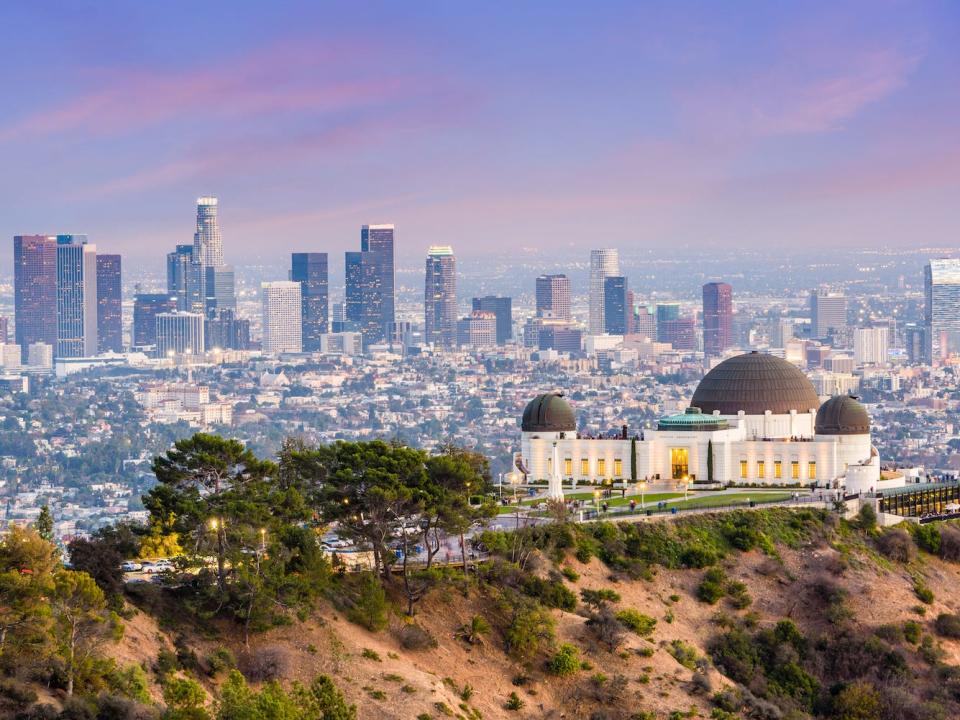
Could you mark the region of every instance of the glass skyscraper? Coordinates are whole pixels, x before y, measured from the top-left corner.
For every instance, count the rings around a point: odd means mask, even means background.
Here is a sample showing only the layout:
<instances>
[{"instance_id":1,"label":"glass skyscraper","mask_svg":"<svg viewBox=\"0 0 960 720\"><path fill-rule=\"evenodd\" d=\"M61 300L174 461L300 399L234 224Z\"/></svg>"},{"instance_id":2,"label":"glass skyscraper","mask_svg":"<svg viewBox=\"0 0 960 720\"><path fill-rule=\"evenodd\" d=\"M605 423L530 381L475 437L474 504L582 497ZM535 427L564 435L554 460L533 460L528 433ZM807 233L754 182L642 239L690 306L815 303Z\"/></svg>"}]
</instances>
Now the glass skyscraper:
<instances>
[{"instance_id":1,"label":"glass skyscraper","mask_svg":"<svg viewBox=\"0 0 960 720\"><path fill-rule=\"evenodd\" d=\"M624 335L628 333L632 311L629 307L627 278L623 276L606 276L604 280L604 332L613 335Z\"/></svg>"},{"instance_id":2,"label":"glass skyscraper","mask_svg":"<svg viewBox=\"0 0 960 720\"><path fill-rule=\"evenodd\" d=\"M926 346L925 359L929 362L960 353L960 258L931 259L925 267L924 287L925 291L925 321L926 331L924 339Z\"/></svg>"},{"instance_id":3,"label":"glass skyscraper","mask_svg":"<svg viewBox=\"0 0 960 720\"><path fill-rule=\"evenodd\" d=\"M57 340L55 353L57 357L94 357L98 351L97 326L98 315L96 246L88 243L85 235L57 235Z\"/></svg>"},{"instance_id":4,"label":"glass skyscraper","mask_svg":"<svg viewBox=\"0 0 960 720\"><path fill-rule=\"evenodd\" d=\"M122 296L121 273L121 256L114 254L96 255L97 279L97 320L98 352L114 352L119 353L123 351L122 330Z\"/></svg>"},{"instance_id":5,"label":"glass skyscraper","mask_svg":"<svg viewBox=\"0 0 960 720\"><path fill-rule=\"evenodd\" d=\"M55 348L57 344L57 242L55 237L40 235L14 236L14 293L15 315L15 341L21 347L22 359L26 362L29 345L36 343L45 343Z\"/></svg>"},{"instance_id":6,"label":"glass skyscraper","mask_svg":"<svg viewBox=\"0 0 960 720\"><path fill-rule=\"evenodd\" d=\"M166 294L136 294L134 302L132 344L138 348L143 348L155 346L157 342L156 327L156 317L163 313L171 313L177 310L177 297Z\"/></svg>"},{"instance_id":7,"label":"glass skyscraper","mask_svg":"<svg viewBox=\"0 0 960 720\"><path fill-rule=\"evenodd\" d=\"M395 315L394 225L364 225L361 229L361 252L346 252L346 267L346 322L350 329L362 331L364 345L381 342L386 338L387 329L394 325Z\"/></svg>"},{"instance_id":8,"label":"glass skyscraper","mask_svg":"<svg viewBox=\"0 0 960 720\"><path fill-rule=\"evenodd\" d=\"M733 345L733 321L732 288L729 284L720 282L712 282L704 285L702 289L703 307L703 341L705 354L712 356L720 355Z\"/></svg>"},{"instance_id":9,"label":"glass skyscraper","mask_svg":"<svg viewBox=\"0 0 960 720\"><path fill-rule=\"evenodd\" d=\"M619 254L617 249L608 248L592 250L590 256L589 318L588 329L590 334L601 334L605 331L604 310L604 279L609 276L620 276Z\"/></svg>"},{"instance_id":10,"label":"glass skyscraper","mask_svg":"<svg viewBox=\"0 0 960 720\"><path fill-rule=\"evenodd\" d=\"M218 197L200 197L197 201L197 214L196 231L194 236L193 255L194 262L205 266L218 266L223 265L223 251L222 240L218 220Z\"/></svg>"},{"instance_id":11,"label":"glass skyscraper","mask_svg":"<svg viewBox=\"0 0 960 720\"><path fill-rule=\"evenodd\" d=\"M424 298L425 317L424 334L424 342L440 347L450 348L456 345L457 337L456 259L450 246L433 246L429 248L425 268L426 272Z\"/></svg>"},{"instance_id":12,"label":"glass skyscraper","mask_svg":"<svg viewBox=\"0 0 960 720\"><path fill-rule=\"evenodd\" d=\"M302 344L304 352L315 352L320 350L321 336L328 332L329 324L328 286L328 253L292 253L290 280L301 283L302 329Z\"/></svg>"}]
</instances>

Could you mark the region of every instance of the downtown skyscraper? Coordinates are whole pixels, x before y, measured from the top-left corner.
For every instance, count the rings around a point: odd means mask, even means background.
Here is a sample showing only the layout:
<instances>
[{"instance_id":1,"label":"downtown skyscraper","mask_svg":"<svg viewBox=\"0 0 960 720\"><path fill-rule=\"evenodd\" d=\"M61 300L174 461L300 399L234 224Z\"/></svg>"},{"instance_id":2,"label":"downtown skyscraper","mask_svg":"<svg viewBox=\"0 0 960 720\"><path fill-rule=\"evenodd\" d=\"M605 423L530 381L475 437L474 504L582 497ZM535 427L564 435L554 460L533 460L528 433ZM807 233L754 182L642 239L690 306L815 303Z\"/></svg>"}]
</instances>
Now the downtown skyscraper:
<instances>
[{"instance_id":1,"label":"downtown skyscraper","mask_svg":"<svg viewBox=\"0 0 960 720\"><path fill-rule=\"evenodd\" d=\"M542 275L536 278L535 284L536 316L540 318L550 318L567 322L571 320L570 305L570 280L565 274L553 274L551 275Z\"/></svg>"},{"instance_id":2,"label":"downtown skyscraper","mask_svg":"<svg viewBox=\"0 0 960 720\"><path fill-rule=\"evenodd\" d=\"M607 276L604 280L604 332L613 335L626 335L632 330L632 305L627 278L623 276Z\"/></svg>"},{"instance_id":3,"label":"downtown skyscraper","mask_svg":"<svg viewBox=\"0 0 960 720\"><path fill-rule=\"evenodd\" d=\"M196 224L192 248L185 245L178 245L175 251L167 255L167 276L168 292L177 296L179 310L201 313L213 317L220 310L236 310L235 276L233 267L224 263L223 243L219 223L219 202L217 197L205 196L197 199Z\"/></svg>"},{"instance_id":4,"label":"downtown skyscraper","mask_svg":"<svg viewBox=\"0 0 960 720\"><path fill-rule=\"evenodd\" d=\"M472 310L492 313L496 321L496 345L502 345L507 344L513 336L512 297L488 296L472 298Z\"/></svg>"},{"instance_id":5,"label":"downtown skyscraper","mask_svg":"<svg viewBox=\"0 0 960 720\"><path fill-rule=\"evenodd\" d=\"M709 356L718 356L733 345L733 317L732 288L729 284L720 282L711 282L702 286L703 316L703 342L705 354Z\"/></svg>"},{"instance_id":6,"label":"downtown skyscraper","mask_svg":"<svg viewBox=\"0 0 960 720\"><path fill-rule=\"evenodd\" d=\"M617 249L609 248L592 250L590 256L589 299L589 315L588 330L591 335L601 334L605 333L604 304L604 282L607 277L620 275L619 254Z\"/></svg>"},{"instance_id":7,"label":"downtown skyscraper","mask_svg":"<svg viewBox=\"0 0 960 720\"><path fill-rule=\"evenodd\" d=\"M15 341L21 347L22 358L26 362L29 345L36 343L45 343L56 349L57 341L57 244L56 237L41 235L14 236Z\"/></svg>"},{"instance_id":8,"label":"downtown skyscraper","mask_svg":"<svg viewBox=\"0 0 960 720\"><path fill-rule=\"evenodd\" d=\"M928 363L960 352L960 259L954 258L930 259L924 270L924 289L925 301L924 324L924 358Z\"/></svg>"},{"instance_id":9,"label":"downtown skyscraper","mask_svg":"<svg viewBox=\"0 0 960 720\"><path fill-rule=\"evenodd\" d=\"M122 330L122 309L121 256L114 254L96 255L97 333L98 353L111 352L119 353L123 351Z\"/></svg>"},{"instance_id":10,"label":"downtown skyscraper","mask_svg":"<svg viewBox=\"0 0 960 720\"><path fill-rule=\"evenodd\" d=\"M457 339L456 261L451 246L431 246L427 254L424 299L425 322L424 329L424 342L440 347L451 348L455 346Z\"/></svg>"},{"instance_id":11,"label":"downtown skyscraper","mask_svg":"<svg viewBox=\"0 0 960 720\"><path fill-rule=\"evenodd\" d=\"M382 342L395 321L394 225L389 224L365 225L361 227L361 251L347 251L345 258L346 287L345 292L345 322L348 329L362 331L364 345Z\"/></svg>"},{"instance_id":12,"label":"downtown skyscraper","mask_svg":"<svg viewBox=\"0 0 960 720\"><path fill-rule=\"evenodd\" d=\"M328 273L328 253L293 253L291 257L291 265L290 280L301 284L302 324L302 346L304 352L316 352L321 350L321 335L327 333L329 328Z\"/></svg>"},{"instance_id":13,"label":"downtown skyscraper","mask_svg":"<svg viewBox=\"0 0 960 720\"><path fill-rule=\"evenodd\" d=\"M261 282L262 310L262 350L264 354L273 355L284 353L299 353L303 351L302 338L302 308L301 283L292 281Z\"/></svg>"},{"instance_id":14,"label":"downtown skyscraper","mask_svg":"<svg viewBox=\"0 0 960 720\"><path fill-rule=\"evenodd\" d=\"M86 235L57 235L57 339L55 357L92 357L98 353L98 314L96 246L88 243Z\"/></svg>"}]
</instances>

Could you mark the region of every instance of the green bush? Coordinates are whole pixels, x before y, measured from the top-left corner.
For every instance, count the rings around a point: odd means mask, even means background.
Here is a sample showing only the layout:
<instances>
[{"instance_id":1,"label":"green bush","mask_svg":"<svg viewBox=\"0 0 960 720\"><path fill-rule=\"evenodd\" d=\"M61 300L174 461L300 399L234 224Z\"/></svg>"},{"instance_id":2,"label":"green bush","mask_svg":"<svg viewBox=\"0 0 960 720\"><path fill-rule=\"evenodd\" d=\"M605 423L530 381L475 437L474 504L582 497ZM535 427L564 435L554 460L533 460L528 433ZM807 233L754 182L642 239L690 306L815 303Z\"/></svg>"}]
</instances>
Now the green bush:
<instances>
[{"instance_id":1,"label":"green bush","mask_svg":"<svg viewBox=\"0 0 960 720\"><path fill-rule=\"evenodd\" d=\"M504 634L507 653L515 660L528 661L538 654L544 646L552 642L555 634L555 620L546 609L534 602L522 601L518 598L511 598L504 601L508 618Z\"/></svg>"},{"instance_id":2,"label":"green bush","mask_svg":"<svg viewBox=\"0 0 960 720\"><path fill-rule=\"evenodd\" d=\"M525 577L520 586L526 594L539 600L548 607L555 608L571 612L576 609L577 601L576 595L560 581L550 581L531 575Z\"/></svg>"},{"instance_id":3,"label":"green bush","mask_svg":"<svg viewBox=\"0 0 960 720\"><path fill-rule=\"evenodd\" d=\"M646 637L652 633L657 623L656 619L641 613L633 608L626 608L616 613L616 619L627 628L642 637Z\"/></svg>"},{"instance_id":4,"label":"green bush","mask_svg":"<svg viewBox=\"0 0 960 720\"><path fill-rule=\"evenodd\" d=\"M369 648L363 648L363 649L361 654L363 658L372 660L376 662L382 662L380 655L376 651Z\"/></svg>"},{"instance_id":5,"label":"green bush","mask_svg":"<svg viewBox=\"0 0 960 720\"><path fill-rule=\"evenodd\" d=\"M525 705L525 703L514 690L513 692L512 690L505 705L505 709L512 711L520 711Z\"/></svg>"},{"instance_id":6,"label":"green bush","mask_svg":"<svg viewBox=\"0 0 960 720\"><path fill-rule=\"evenodd\" d=\"M856 521L859 528L866 531L871 531L875 529L877 524L877 515L873 506L869 504L865 504L859 510Z\"/></svg>"},{"instance_id":7,"label":"green bush","mask_svg":"<svg viewBox=\"0 0 960 720\"><path fill-rule=\"evenodd\" d=\"M914 591L918 599L925 604L932 604L935 598L932 590L921 580L917 579L914 585Z\"/></svg>"},{"instance_id":8,"label":"green bush","mask_svg":"<svg viewBox=\"0 0 960 720\"><path fill-rule=\"evenodd\" d=\"M903 634L905 639L912 644L917 644L920 642L922 633L922 624L913 620L907 620L903 626Z\"/></svg>"},{"instance_id":9,"label":"green bush","mask_svg":"<svg viewBox=\"0 0 960 720\"><path fill-rule=\"evenodd\" d=\"M680 640L673 640L667 649L669 653L679 664L691 670L695 669L699 656L694 647Z\"/></svg>"},{"instance_id":10,"label":"green bush","mask_svg":"<svg viewBox=\"0 0 960 720\"><path fill-rule=\"evenodd\" d=\"M942 613L937 616L934 626L938 634L944 637L955 639L960 638L960 615L954 614Z\"/></svg>"},{"instance_id":11,"label":"green bush","mask_svg":"<svg viewBox=\"0 0 960 720\"><path fill-rule=\"evenodd\" d=\"M942 542L940 532L935 524L931 523L917 526L914 532L914 540L919 548L931 554L939 554Z\"/></svg>"},{"instance_id":12,"label":"green bush","mask_svg":"<svg viewBox=\"0 0 960 720\"><path fill-rule=\"evenodd\" d=\"M600 589L582 589L580 594L583 602L591 607L598 608L609 602L617 602L621 599L620 595L616 591L606 588Z\"/></svg>"},{"instance_id":13,"label":"green bush","mask_svg":"<svg viewBox=\"0 0 960 720\"><path fill-rule=\"evenodd\" d=\"M578 648L570 644L562 644L551 658L547 662L547 670L552 674L558 676L564 676L571 675L579 671L581 666L580 654Z\"/></svg>"},{"instance_id":14,"label":"green bush","mask_svg":"<svg viewBox=\"0 0 960 720\"><path fill-rule=\"evenodd\" d=\"M233 654L228 648L219 647L206 658L206 662L210 675L215 676L221 672L233 669L237 667L236 659Z\"/></svg>"},{"instance_id":15,"label":"green bush","mask_svg":"<svg viewBox=\"0 0 960 720\"><path fill-rule=\"evenodd\" d=\"M745 584L738 581L733 581L728 584L727 591L733 605L737 609L744 609L748 607L752 604L752 599Z\"/></svg>"},{"instance_id":16,"label":"green bush","mask_svg":"<svg viewBox=\"0 0 960 720\"><path fill-rule=\"evenodd\" d=\"M717 603L726 593L727 577L724 571L719 568L710 568L705 574L703 579L697 589L697 598L703 602L713 605Z\"/></svg>"},{"instance_id":17,"label":"green bush","mask_svg":"<svg viewBox=\"0 0 960 720\"><path fill-rule=\"evenodd\" d=\"M693 545L685 547L680 556L680 564L685 567L699 569L711 566L717 562L718 558L717 553L710 549L699 545Z\"/></svg>"},{"instance_id":18,"label":"green bush","mask_svg":"<svg viewBox=\"0 0 960 720\"><path fill-rule=\"evenodd\" d=\"M571 582L576 582L580 579L580 574L570 566L564 566L561 568L561 572L564 577Z\"/></svg>"},{"instance_id":19,"label":"green bush","mask_svg":"<svg viewBox=\"0 0 960 720\"><path fill-rule=\"evenodd\" d=\"M377 632L386 628L389 618L389 606L385 590L377 578L371 574L367 574L363 579L360 586L358 595L352 608L348 611L347 616L351 621L364 627L372 632Z\"/></svg>"}]
</instances>

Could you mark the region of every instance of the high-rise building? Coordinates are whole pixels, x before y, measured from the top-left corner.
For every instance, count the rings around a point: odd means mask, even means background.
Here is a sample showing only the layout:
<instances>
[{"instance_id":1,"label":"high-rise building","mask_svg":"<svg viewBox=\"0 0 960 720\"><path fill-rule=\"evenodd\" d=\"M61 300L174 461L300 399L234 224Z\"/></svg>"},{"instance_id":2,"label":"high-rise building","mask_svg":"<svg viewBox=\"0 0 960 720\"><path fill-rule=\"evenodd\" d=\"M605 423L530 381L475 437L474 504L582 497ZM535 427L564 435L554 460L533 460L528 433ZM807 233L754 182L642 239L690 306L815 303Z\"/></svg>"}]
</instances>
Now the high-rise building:
<instances>
[{"instance_id":1,"label":"high-rise building","mask_svg":"<svg viewBox=\"0 0 960 720\"><path fill-rule=\"evenodd\" d=\"M237 318L234 311L229 309L216 310L206 319L204 332L206 348L208 350L224 349L239 350L247 350L250 346L250 324L249 320Z\"/></svg>"},{"instance_id":2,"label":"high-rise building","mask_svg":"<svg viewBox=\"0 0 960 720\"><path fill-rule=\"evenodd\" d=\"M703 341L705 354L709 356L717 356L733 346L733 315L732 288L729 284L720 282L713 282L703 285L702 289L703 307Z\"/></svg>"},{"instance_id":3,"label":"high-rise building","mask_svg":"<svg viewBox=\"0 0 960 720\"><path fill-rule=\"evenodd\" d=\"M847 299L845 295L838 293L827 293L815 290L810 296L811 329L813 337L819 339L835 338L840 341L846 340L847 326Z\"/></svg>"},{"instance_id":4,"label":"high-rise building","mask_svg":"<svg viewBox=\"0 0 960 720\"><path fill-rule=\"evenodd\" d=\"M671 344L675 350L696 351L698 346L695 319L691 317L682 317L679 303L661 303L656 306L656 338L658 342Z\"/></svg>"},{"instance_id":5,"label":"high-rise building","mask_svg":"<svg viewBox=\"0 0 960 720\"><path fill-rule=\"evenodd\" d=\"M293 253L290 280L301 283L302 323L302 342L304 352L320 352L320 337L329 331L328 280L328 253Z\"/></svg>"},{"instance_id":6,"label":"high-rise building","mask_svg":"<svg viewBox=\"0 0 960 720\"><path fill-rule=\"evenodd\" d=\"M0 316L0 342L5 344L8 342L9 324L9 319L4 316Z\"/></svg>"},{"instance_id":7,"label":"high-rise building","mask_svg":"<svg viewBox=\"0 0 960 720\"><path fill-rule=\"evenodd\" d=\"M221 265L219 266L208 266L204 268L204 287L205 293L204 310L208 316L219 310L236 310L235 275L232 265Z\"/></svg>"},{"instance_id":8,"label":"high-rise building","mask_svg":"<svg viewBox=\"0 0 960 720\"><path fill-rule=\"evenodd\" d=\"M459 320L457 324L457 344L461 346L476 348L492 347L496 345L497 319L495 313L479 310L475 310L468 316Z\"/></svg>"},{"instance_id":9,"label":"high-rise building","mask_svg":"<svg viewBox=\"0 0 960 720\"><path fill-rule=\"evenodd\" d=\"M98 353L97 319L98 315L96 246L88 243L85 235L57 235L57 332L56 357L92 357Z\"/></svg>"},{"instance_id":10,"label":"high-rise building","mask_svg":"<svg viewBox=\"0 0 960 720\"><path fill-rule=\"evenodd\" d=\"M264 354L275 355L282 353L298 353L303 351L302 338L302 314L301 283L292 281L261 282L262 306L262 349Z\"/></svg>"},{"instance_id":11,"label":"high-rise building","mask_svg":"<svg viewBox=\"0 0 960 720\"><path fill-rule=\"evenodd\" d=\"M887 363L889 356L889 327L885 326L864 328L857 328L853 330L854 350L854 360L857 365L881 365Z\"/></svg>"},{"instance_id":12,"label":"high-rise building","mask_svg":"<svg viewBox=\"0 0 960 720\"><path fill-rule=\"evenodd\" d=\"M190 355L198 355L203 353L205 349L204 324L205 316L201 313L194 313L178 311L158 313L155 318L156 352L156 357L166 357L183 354Z\"/></svg>"},{"instance_id":13,"label":"high-rise building","mask_svg":"<svg viewBox=\"0 0 960 720\"><path fill-rule=\"evenodd\" d=\"M924 283L925 295L925 316L926 346L925 359L929 362L960 353L960 258L931 259L925 267Z\"/></svg>"},{"instance_id":14,"label":"high-rise building","mask_svg":"<svg viewBox=\"0 0 960 720\"><path fill-rule=\"evenodd\" d=\"M395 321L394 232L394 225L363 225L361 231L361 251L346 252L345 329L362 331L365 345L382 342L386 336L387 330Z\"/></svg>"},{"instance_id":15,"label":"high-rise building","mask_svg":"<svg viewBox=\"0 0 960 720\"><path fill-rule=\"evenodd\" d=\"M150 348L157 345L156 322L157 316L164 313L172 313L177 310L177 297L167 294L142 294L136 294L134 300L132 346L139 348Z\"/></svg>"},{"instance_id":16,"label":"high-rise building","mask_svg":"<svg viewBox=\"0 0 960 720\"><path fill-rule=\"evenodd\" d=\"M604 281L607 276L620 276L619 254L617 249L608 248L592 250L590 256L589 320L588 327L589 333L594 335L604 333L605 326L604 315Z\"/></svg>"},{"instance_id":17,"label":"high-rise building","mask_svg":"<svg viewBox=\"0 0 960 720\"><path fill-rule=\"evenodd\" d=\"M472 298L472 311L492 312L496 319L496 345L506 345L512 338L512 301L511 297L489 296Z\"/></svg>"},{"instance_id":18,"label":"high-rise building","mask_svg":"<svg viewBox=\"0 0 960 720\"><path fill-rule=\"evenodd\" d=\"M424 328L424 342L440 347L451 348L457 343L456 263L452 248L448 246L430 246L425 265L426 272L424 298L425 323Z\"/></svg>"},{"instance_id":19,"label":"high-rise building","mask_svg":"<svg viewBox=\"0 0 960 720\"><path fill-rule=\"evenodd\" d=\"M921 363L925 361L928 355L928 344L926 340L927 332L926 326L911 323L906 325L904 329L904 342L908 360L912 363Z\"/></svg>"},{"instance_id":20,"label":"high-rise building","mask_svg":"<svg viewBox=\"0 0 960 720\"><path fill-rule=\"evenodd\" d=\"M167 254L167 291L169 295L177 297L177 309L186 311L198 308L201 301L198 272L199 265L193 264L193 254L194 246L190 244L181 244L176 246L175 251Z\"/></svg>"},{"instance_id":21,"label":"high-rise building","mask_svg":"<svg viewBox=\"0 0 960 720\"><path fill-rule=\"evenodd\" d=\"M659 342L671 342L667 339L668 331L668 323L680 320L680 307L679 303L658 303L655 308L656 314L656 340Z\"/></svg>"},{"instance_id":22,"label":"high-rise building","mask_svg":"<svg viewBox=\"0 0 960 720\"><path fill-rule=\"evenodd\" d=\"M604 332L613 335L626 335L629 328L632 324L631 319L632 311L628 297L629 292L627 278L623 276L606 276L604 280Z\"/></svg>"},{"instance_id":23,"label":"high-rise building","mask_svg":"<svg viewBox=\"0 0 960 720\"><path fill-rule=\"evenodd\" d=\"M197 218L192 257L194 262L205 267L217 267L223 265L223 248L218 219L218 197L208 196L197 198Z\"/></svg>"},{"instance_id":24,"label":"high-rise building","mask_svg":"<svg viewBox=\"0 0 960 720\"><path fill-rule=\"evenodd\" d=\"M555 324L548 321L539 328L537 348L541 350L551 349L560 352L568 352L573 353L580 352L582 345L582 331L567 324Z\"/></svg>"},{"instance_id":25,"label":"high-rise building","mask_svg":"<svg viewBox=\"0 0 960 720\"><path fill-rule=\"evenodd\" d=\"M567 322L571 321L570 304L570 280L565 274L554 274L552 275L541 275L536 280L536 317L544 317L562 320Z\"/></svg>"},{"instance_id":26,"label":"high-rise building","mask_svg":"<svg viewBox=\"0 0 960 720\"><path fill-rule=\"evenodd\" d=\"M648 306L642 305L637 309L633 331L634 334L647 338L651 340L656 340L657 336L656 316L654 310Z\"/></svg>"},{"instance_id":27,"label":"high-rise building","mask_svg":"<svg viewBox=\"0 0 960 720\"><path fill-rule=\"evenodd\" d=\"M111 352L119 353L123 351L122 322L121 256L114 254L96 255L97 279L97 317L98 353Z\"/></svg>"},{"instance_id":28,"label":"high-rise building","mask_svg":"<svg viewBox=\"0 0 960 720\"><path fill-rule=\"evenodd\" d=\"M41 342L55 347L57 343L57 242L55 237L40 235L14 236L14 274L15 338L24 353L32 343Z\"/></svg>"}]
</instances>

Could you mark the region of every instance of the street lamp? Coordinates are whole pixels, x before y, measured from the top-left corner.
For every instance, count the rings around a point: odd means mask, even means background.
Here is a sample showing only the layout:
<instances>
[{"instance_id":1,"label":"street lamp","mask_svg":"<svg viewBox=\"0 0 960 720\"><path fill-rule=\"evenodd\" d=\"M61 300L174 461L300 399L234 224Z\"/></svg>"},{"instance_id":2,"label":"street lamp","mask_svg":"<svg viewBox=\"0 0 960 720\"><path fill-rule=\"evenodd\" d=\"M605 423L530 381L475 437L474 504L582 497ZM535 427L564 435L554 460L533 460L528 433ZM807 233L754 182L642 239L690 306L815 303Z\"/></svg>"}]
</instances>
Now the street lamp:
<instances>
[{"instance_id":1,"label":"street lamp","mask_svg":"<svg viewBox=\"0 0 960 720\"><path fill-rule=\"evenodd\" d=\"M599 500L601 493L599 489L596 489L593 494L595 502L595 508L599 516Z\"/></svg>"},{"instance_id":2,"label":"street lamp","mask_svg":"<svg viewBox=\"0 0 960 720\"><path fill-rule=\"evenodd\" d=\"M687 475L684 475L682 479L682 485L684 493L684 499L687 500L688 494L688 489L689 479Z\"/></svg>"},{"instance_id":3,"label":"street lamp","mask_svg":"<svg viewBox=\"0 0 960 720\"><path fill-rule=\"evenodd\" d=\"M645 508L644 496L646 488L647 488L647 484L646 480L642 480L637 483L637 488L641 495L641 509Z\"/></svg>"}]
</instances>

